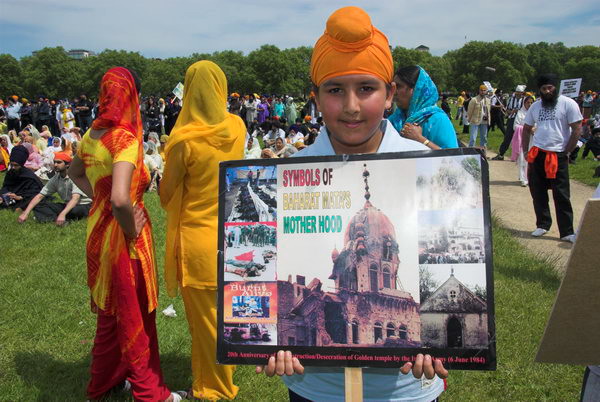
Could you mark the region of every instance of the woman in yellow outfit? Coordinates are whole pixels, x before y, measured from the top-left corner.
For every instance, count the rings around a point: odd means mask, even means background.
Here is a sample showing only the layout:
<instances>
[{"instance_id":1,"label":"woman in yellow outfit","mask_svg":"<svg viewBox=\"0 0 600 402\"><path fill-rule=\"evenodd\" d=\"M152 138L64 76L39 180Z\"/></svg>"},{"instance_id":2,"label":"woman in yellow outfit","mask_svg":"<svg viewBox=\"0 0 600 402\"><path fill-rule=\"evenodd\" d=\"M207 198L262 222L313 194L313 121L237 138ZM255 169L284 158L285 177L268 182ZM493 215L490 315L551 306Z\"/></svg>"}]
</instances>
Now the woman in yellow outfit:
<instances>
[{"instance_id":1,"label":"woman in yellow outfit","mask_svg":"<svg viewBox=\"0 0 600 402\"><path fill-rule=\"evenodd\" d=\"M160 189L161 205L167 210L167 237L165 265L165 278L169 296L175 296L179 286L183 297L192 340L193 397L212 400L221 399L234 399L239 389L233 383L234 366L216 365L217 236L218 198L218 168L221 161L243 158L246 129L244 123L238 116L228 113L226 108L227 80L222 70L211 61L200 61L189 67L186 73L183 106L165 149L166 163Z\"/></svg>"}]
</instances>

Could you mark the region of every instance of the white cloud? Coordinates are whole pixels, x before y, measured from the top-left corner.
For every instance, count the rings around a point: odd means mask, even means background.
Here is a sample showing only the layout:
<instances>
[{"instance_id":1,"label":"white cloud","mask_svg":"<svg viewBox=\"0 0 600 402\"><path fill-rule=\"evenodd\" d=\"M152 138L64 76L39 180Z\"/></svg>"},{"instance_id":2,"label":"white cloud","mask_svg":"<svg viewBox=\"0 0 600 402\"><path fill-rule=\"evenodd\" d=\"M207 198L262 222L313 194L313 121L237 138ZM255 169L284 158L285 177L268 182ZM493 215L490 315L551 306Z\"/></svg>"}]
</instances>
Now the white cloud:
<instances>
[{"instance_id":1,"label":"white cloud","mask_svg":"<svg viewBox=\"0 0 600 402\"><path fill-rule=\"evenodd\" d=\"M323 31L327 17L336 9L349 3L336 0L326 2L311 0L300 2L288 2L271 0L257 1L226 1L212 2L188 0L130 1L105 0L101 2L87 2L64 0L58 5L39 0L25 2L0 0L0 24L10 26L9 35L4 37L0 52L8 52L21 56L45 46L63 46L67 48L84 48L97 51L107 48L137 51L150 57L186 56L196 52L209 52L230 49L248 52L268 42L282 48L313 44ZM483 1L455 1L425 0L417 2L404 0L367 1L359 0L353 4L366 8L375 25L387 35L392 46L416 47L421 44L429 46L434 54L440 55L465 44L465 34L468 40L502 40L525 43L543 41L552 42L561 41L570 46L594 43L600 35L600 7L595 1L583 0L572 2L567 6L562 2L506 0L501 2Z\"/></svg>"}]
</instances>

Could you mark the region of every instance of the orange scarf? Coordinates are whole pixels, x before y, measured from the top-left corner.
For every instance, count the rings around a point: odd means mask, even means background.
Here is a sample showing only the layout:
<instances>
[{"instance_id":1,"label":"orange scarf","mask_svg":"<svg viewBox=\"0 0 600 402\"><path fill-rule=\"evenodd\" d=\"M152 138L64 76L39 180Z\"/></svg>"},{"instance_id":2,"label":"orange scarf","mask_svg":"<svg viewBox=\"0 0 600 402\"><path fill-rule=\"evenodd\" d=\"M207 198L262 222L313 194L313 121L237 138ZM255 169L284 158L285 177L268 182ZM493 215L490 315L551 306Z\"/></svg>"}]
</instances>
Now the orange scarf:
<instances>
[{"instance_id":1,"label":"orange scarf","mask_svg":"<svg viewBox=\"0 0 600 402\"><path fill-rule=\"evenodd\" d=\"M543 150L535 146L533 146L529 151L527 157L529 163L533 163L538 155L539 151L546 152L545 161L545 168L546 178L551 179L555 179L558 168L558 157L556 152L549 151Z\"/></svg>"},{"instance_id":2,"label":"orange scarf","mask_svg":"<svg viewBox=\"0 0 600 402\"><path fill-rule=\"evenodd\" d=\"M142 127L139 109L139 103L138 96L133 77L128 69L121 67L116 67L109 70L102 78L100 92L100 102L98 108L99 114L92 124L92 128L96 130L108 128L122 128L137 135L141 144L143 136Z\"/></svg>"}]
</instances>

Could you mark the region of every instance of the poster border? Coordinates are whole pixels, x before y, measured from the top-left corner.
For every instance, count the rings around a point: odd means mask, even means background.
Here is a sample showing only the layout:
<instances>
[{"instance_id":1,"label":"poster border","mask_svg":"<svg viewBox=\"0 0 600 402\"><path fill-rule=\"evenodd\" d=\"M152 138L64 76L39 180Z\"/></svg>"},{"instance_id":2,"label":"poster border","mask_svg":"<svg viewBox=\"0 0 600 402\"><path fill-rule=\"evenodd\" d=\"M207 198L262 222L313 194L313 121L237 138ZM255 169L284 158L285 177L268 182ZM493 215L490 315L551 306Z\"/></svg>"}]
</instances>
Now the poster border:
<instances>
[{"instance_id":1,"label":"poster border","mask_svg":"<svg viewBox=\"0 0 600 402\"><path fill-rule=\"evenodd\" d=\"M348 162L378 160L411 159L454 156L480 156L481 172L485 246L488 334L495 334L489 340L488 349L444 348L396 348L285 346L278 347L296 354L315 354L319 353L323 356L346 356L346 359L325 358L321 359L302 359L311 366L352 367L399 367L409 361L414 361L417 353L427 353L440 358L462 358L457 362L447 360L444 364L447 369L491 371L497 367L493 264L493 242L491 224L491 208L489 188L489 166L483 150L476 148L455 148L451 149L364 154L353 154L318 156L305 156L277 159L248 159L221 162L219 166L219 181L218 228L217 279L218 289L217 306L224 306L224 287L225 283L223 270L225 230L221 223L225 222L225 203L223 199L226 192L226 172L228 168L252 166L265 166L328 162ZM224 320L217 307L217 348L216 357L219 364L265 364L269 355L274 355L277 345L238 345L226 343L223 338ZM365 349L369 350L369 356L400 356L400 361L394 362L373 360L348 360L348 356L364 354ZM244 353L243 357L227 356L224 346L232 353ZM472 359L484 356L485 363L478 363ZM331 361L344 361L344 364L331 365ZM464 363L463 358L471 361Z\"/></svg>"}]
</instances>

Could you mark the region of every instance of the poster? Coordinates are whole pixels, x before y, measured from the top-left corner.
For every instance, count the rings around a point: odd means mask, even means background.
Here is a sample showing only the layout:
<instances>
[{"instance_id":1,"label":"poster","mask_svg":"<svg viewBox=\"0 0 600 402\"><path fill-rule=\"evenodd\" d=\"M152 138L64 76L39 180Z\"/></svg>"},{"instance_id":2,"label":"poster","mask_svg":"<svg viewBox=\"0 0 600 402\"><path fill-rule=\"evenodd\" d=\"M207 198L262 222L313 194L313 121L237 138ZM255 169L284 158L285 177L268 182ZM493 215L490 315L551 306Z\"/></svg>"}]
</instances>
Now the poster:
<instances>
[{"instance_id":1,"label":"poster","mask_svg":"<svg viewBox=\"0 0 600 402\"><path fill-rule=\"evenodd\" d=\"M597 241L600 236L600 198L588 200L581 219L576 241L571 251L565 274L560 287L536 357L536 362L587 365L600 365L600 350L598 346L598 334L600 330L600 318L598 314L600 307L600 300L597 296L600 285L600 274L598 268L598 263L600 256L600 250L597 246Z\"/></svg>"},{"instance_id":2,"label":"poster","mask_svg":"<svg viewBox=\"0 0 600 402\"><path fill-rule=\"evenodd\" d=\"M559 94L572 98L577 98L579 94L582 81L581 77L576 79L561 80Z\"/></svg>"},{"instance_id":3,"label":"poster","mask_svg":"<svg viewBox=\"0 0 600 402\"><path fill-rule=\"evenodd\" d=\"M172 92L180 101L183 100L183 94L184 86L180 81L173 90Z\"/></svg>"},{"instance_id":4,"label":"poster","mask_svg":"<svg viewBox=\"0 0 600 402\"><path fill-rule=\"evenodd\" d=\"M490 215L487 162L474 148L392 154L337 156L223 162L220 169L219 235L218 362L226 364L262 364L278 350L291 350L305 366L398 367L415 358L418 353L428 353L443 360L447 368L493 370L496 365Z\"/></svg>"}]
</instances>

